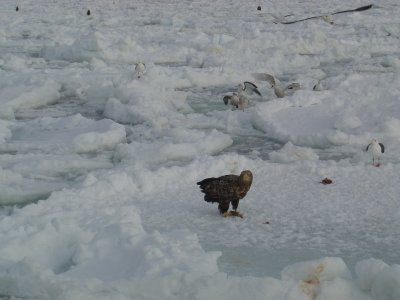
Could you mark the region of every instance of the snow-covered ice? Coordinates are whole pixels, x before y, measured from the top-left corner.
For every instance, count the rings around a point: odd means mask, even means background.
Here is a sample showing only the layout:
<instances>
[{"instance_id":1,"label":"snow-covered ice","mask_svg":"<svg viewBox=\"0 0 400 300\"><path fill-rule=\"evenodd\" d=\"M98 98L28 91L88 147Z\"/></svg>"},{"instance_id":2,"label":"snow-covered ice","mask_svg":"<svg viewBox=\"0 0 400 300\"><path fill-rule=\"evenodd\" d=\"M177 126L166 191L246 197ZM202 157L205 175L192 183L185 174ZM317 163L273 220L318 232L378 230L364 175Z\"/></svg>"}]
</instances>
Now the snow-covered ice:
<instances>
[{"instance_id":1,"label":"snow-covered ice","mask_svg":"<svg viewBox=\"0 0 400 300\"><path fill-rule=\"evenodd\" d=\"M3 0L0 12L0 299L159 299L376 300L400 300L400 46L400 5L394 0L382 0L366 11L333 15L333 25L318 18L287 25L279 23L358 7L369 4L358 1L233 1L57 0ZM205 202L196 182L204 178L239 173L245 169L251 170L254 178L251 190L238 206L245 218L221 218L216 205ZM223 97L237 91L238 83L253 81L263 96L248 96L248 106L243 110L233 110L223 102ZM280 85L298 81L301 88L278 99L267 82L254 79L253 73L273 73ZM379 167L374 167L365 147L374 138L386 145ZM138 78L135 67L140 61L146 64L146 72ZM322 178L331 178L332 184L321 184Z\"/></svg>"}]
</instances>

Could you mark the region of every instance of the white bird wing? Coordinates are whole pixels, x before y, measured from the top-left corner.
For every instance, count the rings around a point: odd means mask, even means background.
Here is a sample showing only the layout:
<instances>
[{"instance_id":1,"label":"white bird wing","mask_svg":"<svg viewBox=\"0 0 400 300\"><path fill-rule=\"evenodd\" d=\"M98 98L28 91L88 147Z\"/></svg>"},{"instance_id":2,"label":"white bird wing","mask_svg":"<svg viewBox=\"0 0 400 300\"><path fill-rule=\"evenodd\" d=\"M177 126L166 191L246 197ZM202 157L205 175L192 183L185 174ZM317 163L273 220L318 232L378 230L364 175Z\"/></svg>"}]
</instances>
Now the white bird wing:
<instances>
[{"instance_id":1,"label":"white bird wing","mask_svg":"<svg viewBox=\"0 0 400 300\"><path fill-rule=\"evenodd\" d=\"M254 93L259 94L257 95L261 96L261 94L258 89L258 87L254 84L250 82L246 81L245 83L244 81L244 91L245 91L250 95L252 95Z\"/></svg>"},{"instance_id":2,"label":"white bird wing","mask_svg":"<svg viewBox=\"0 0 400 300\"><path fill-rule=\"evenodd\" d=\"M271 75L266 73L253 73L252 75L256 80L265 81L269 82L271 86L271 87L275 86L276 82L274 76Z\"/></svg>"}]
</instances>

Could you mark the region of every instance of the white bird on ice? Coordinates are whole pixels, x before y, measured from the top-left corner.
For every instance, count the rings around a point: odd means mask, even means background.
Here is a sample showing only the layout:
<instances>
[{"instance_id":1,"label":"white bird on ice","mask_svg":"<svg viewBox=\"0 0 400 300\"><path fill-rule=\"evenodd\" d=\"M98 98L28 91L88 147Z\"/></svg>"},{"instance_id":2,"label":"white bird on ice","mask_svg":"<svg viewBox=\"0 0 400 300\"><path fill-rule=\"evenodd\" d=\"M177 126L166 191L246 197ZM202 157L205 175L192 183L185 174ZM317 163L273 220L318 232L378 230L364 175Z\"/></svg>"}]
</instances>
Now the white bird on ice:
<instances>
[{"instance_id":1,"label":"white bird on ice","mask_svg":"<svg viewBox=\"0 0 400 300\"><path fill-rule=\"evenodd\" d=\"M238 94L236 93L231 94L233 95L228 95L224 96L223 100L225 104L226 105L230 104L234 107L238 109L240 109L244 111L244 108L246 108L248 104L248 100L242 95L238 96Z\"/></svg>"},{"instance_id":2,"label":"white bird on ice","mask_svg":"<svg viewBox=\"0 0 400 300\"><path fill-rule=\"evenodd\" d=\"M146 65L142 62L138 62L135 67L135 71L137 75L138 79L139 78L146 72Z\"/></svg>"},{"instance_id":3,"label":"white bird on ice","mask_svg":"<svg viewBox=\"0 0 400 300\"><path fill-rule=\"evenodd\" d=\"M317 80L319 81L314 85L313 90L316 91L321 91L325 89L324 85L322 84L321 80Z\"/></svg>"},{"instance_id":4,"label":"white bird on ice","mask_svg":"<svg viewBox=\"0 0 400 300\"><path fill-rule=\"evenodd\" d=\"M244 82L239 84L237 93L234 93L231 95L224 96L223 100L226 106L229 103L233 106L240 109L244 110L245 107L247 107L249 102L245 94L252 95L254 92L260 96L262 95L259 91L257 86L250 82L246 81Z\"/></svg>"},{"instance_id":5,"label":"white bird on ice","mask_svg":"<svg viewBox=\"0 0 400 300\"><path fill-rule=\"evenodd\" d=\"M372 157L373 163L374 166L379 167L380 165L379 161L382 154L385 152L385 148L383 144L378 142L376 139L372 139L371 141L366 148L366 151L370 153ZM377 160L379 162L376 164L375 164L375 160Z\"/></svg>"},{"instance_id":6,"label":"white bird on ice","mask_svg":"<svg viewBox=\"0 0 400 300\"><path fill-rule=\"evenodd\" d=\"M266 81L269 83L274 90L275 95L279 98L281 98L286 97L284 96L289 94L287 93L293 92L299 89L300 89L300 84L295 82L290 84L283 88L279 87L276 83L275 77L271 75L266 73L254 73L253 75L257 80Z\"/></svg>"},{"instance_id":7,"label":"white bird on ice","mask_svg":"<svg viewBox=\"0 0 400 300\"><path fill-rule=\"evenodd\" d=\"M323 15L325 16L321 16L321 19L326 22L330 24L334 24L333 17L332 15Z\"/></svg>"}]
</instances>

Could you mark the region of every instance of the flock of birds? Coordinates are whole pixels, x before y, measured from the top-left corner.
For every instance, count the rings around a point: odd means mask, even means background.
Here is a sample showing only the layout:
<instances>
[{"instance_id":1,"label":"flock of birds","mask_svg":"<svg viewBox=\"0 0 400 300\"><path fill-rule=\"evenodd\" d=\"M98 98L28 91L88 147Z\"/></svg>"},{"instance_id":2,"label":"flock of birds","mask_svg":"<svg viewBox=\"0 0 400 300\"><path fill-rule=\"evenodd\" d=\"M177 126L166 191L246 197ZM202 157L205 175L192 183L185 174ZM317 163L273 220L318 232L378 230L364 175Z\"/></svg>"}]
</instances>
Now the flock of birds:
<instances>
[{"instance_id":1,"label":"flock of birds","mask_svg":"<svg viewBox=\"0 0 400 300\"><path fill-rule=\"evenodd\" d=\"M204 201L213 203L217 201L219 213L226 217L233 216L243 218L243 215L237 210L240 200L245 197L251 186L253 179L253 173L249 170L243 170L240 175L225 175L215 178L206 178L196 184L200 186L202 194L204 192ZM237 85L237 91L223 97L223 101L225 105L229 104L236 109L244 110L249 104L249 99L246 97L255 94L262 96L257 86L250 81L246 81ZM276 97L281 98L291 94L300 88L300 84L296 82L291 83L285 86L279 86L274 76L266 73L254 73L253 76L256 80L268 82L270 86L273 90ZM385 151L385 146L373 138L364 150L371 155L373 166L380 167L380 158ZM146 72L146 66L144 62L139 61L135 66L135 73L137 78L141 78ZM333 24L333 20L331 15L324 15L319 17L326 22ZM313 88L314 91L318 91L323 90L322 83L319 81ZM89 17L92 14L89 8L86 13ZM370 9L365 6L358 9ZM16 6L16 11L19 12L19 6ZM259 5L256 10L262 10ZM229 210L230 204L234 210ZM288 21L286 24L292 23Z\"/></svg>"},{"instance_id":2,"label":"flock of birds","mask_svg":"<svg viewBox=\"0 0 400 300\"><path fill-rule=\"evenodd\" d=\"M196 184L200 186L201 192L205 194L203 199L207 202L218 203L218 211L225 217L238 217L243 218L243 215L237 210L240 200L244 198L251 187L253 176L251 170L245 170L239 175L225 175L215 178L206 178ZM224 96L223 101L225 105L231 104L234 108L244 110L248 105L249 101L246 95L251 95L256 94L262 96L256 84L246 81L237 85L237 92ZM300 89L300 84L296 82L291 83L283 87L278 85L273 75L265 73L253 73L256 80L268 82L278 98L282 98L295 91ZM371 155L373 166L380 167L380 158L385 151L385 146L373 138L364 150ZM142 62L135 64L135 71L137 78L141 78L146 72L146 65ZM321 82L318 82L313 88L313 90L321 90ZM229 210L230 204L233 210ZM331 179L326 179L331 183Z\"/></svg>"},{"instance_id":3,"label":"flock of birds","mask_svg":"<svg viewBox=\"0 0 400 300\"><path fill-rule=\"evenodd\" d=\"M212 203L217 202L219 211L225 218L230 216L243 218L243 215L237 210L240 199L245 197L251 186L253 176L250 170L245 170L239 175L226 175L216 178L207 178L197 183L205 195L204 200ZM244 93L249 95L256 94L260 96L262 95L255 84L246 80L245 82L238 85L238 91L230 95L224 96L223 101L226 105L231 104L234 108L243 110L248 104L248 100ZM291 83L283 87L278 85L273 75L265 73L256 73L252 75L259 81L265 81L269 83L275 94L278 98L282 98L295 91L300 89L300 84L296 82ZM373 138L364 150L371 155L373 166L380 167L380 157L385 151L384 145ZM323 89L320 80L312 89L318 91ZM332 183L332 180L325 178L324 184ZM230 203L233 210L229 210Z\"/></svg>"},{"instance_id":4,"label":"flock of birds","mask_svg":"<svg viewBox=\"0 0 400 300\"><path fill-rule=\"evenodd\" d=\"M257 95L261 96L261 94L257 87L254 83L247 81L239 84L238 87L238 91L233 93L232 95L228 95L224 96L223 101L226 105L230 104L235 108L243 110L248 106L249 102L248 97L247 99L246 95L258 94ZM275 94L278 98L282 98L292 93L300 88L300 84L296 82L290 83L289 85L282 87L277 84L275 77L269 74L265 73L254 73L253 76L256 80L261 81L265 81L269 83Z\"/></svg>"}]
</instances>

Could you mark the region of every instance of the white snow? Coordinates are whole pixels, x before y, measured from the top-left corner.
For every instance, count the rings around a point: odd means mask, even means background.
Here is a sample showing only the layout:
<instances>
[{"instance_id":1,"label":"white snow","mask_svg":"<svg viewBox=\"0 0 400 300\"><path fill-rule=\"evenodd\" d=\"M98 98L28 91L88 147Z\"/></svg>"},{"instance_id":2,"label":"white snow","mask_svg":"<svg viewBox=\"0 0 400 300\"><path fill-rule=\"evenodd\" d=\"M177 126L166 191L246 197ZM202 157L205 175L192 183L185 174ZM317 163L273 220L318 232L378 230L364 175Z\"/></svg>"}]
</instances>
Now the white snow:
<instances>
[{"instance_id":1,"label":"white snow","mask_svg":"<svg viewBox=\"0 0 400 300\"><path fill-rule=\"evenodd\" d=\"M318 18L287 25L276 22L332 13L369 4L358 1L265 1L261 3L241 0L191 1L98 0L94 1L26 0L16 2L3 0L0 12L0 299L157 299L376 300L400 300L400 157L400 67L399 4L393 0L382 0L367 11L333 15L333 25ZM254 180L249 193L238 205L245 218L222 218L215 204L206 203L196 183L204 178L239 173L247 168L253 172ZM232 110L222 102L223 97L237 91L238 83L252 80L258 87L263 97L251 96L245 110ZM254 80L253 73L272 73L281 86L297 81L302 88L278 100L267 82ZM373 137L386 145L378 168L374 166L365 148ZM146 63L146 73L138 78L134 69L138 62ZM332 184L321 184L323 178L331 178ZM312 89L319 82L318 92Z\"/></svg>"}]
</instances>

